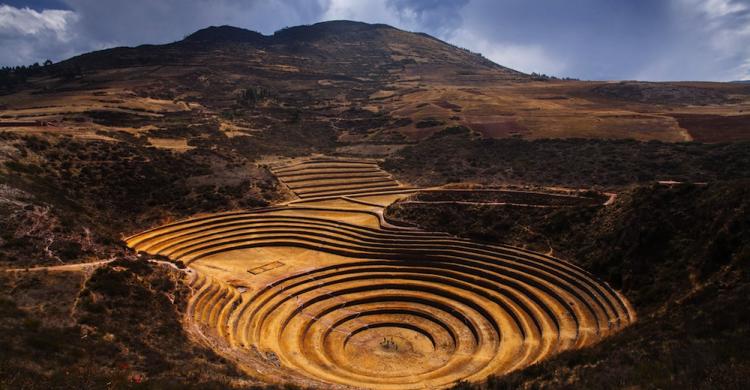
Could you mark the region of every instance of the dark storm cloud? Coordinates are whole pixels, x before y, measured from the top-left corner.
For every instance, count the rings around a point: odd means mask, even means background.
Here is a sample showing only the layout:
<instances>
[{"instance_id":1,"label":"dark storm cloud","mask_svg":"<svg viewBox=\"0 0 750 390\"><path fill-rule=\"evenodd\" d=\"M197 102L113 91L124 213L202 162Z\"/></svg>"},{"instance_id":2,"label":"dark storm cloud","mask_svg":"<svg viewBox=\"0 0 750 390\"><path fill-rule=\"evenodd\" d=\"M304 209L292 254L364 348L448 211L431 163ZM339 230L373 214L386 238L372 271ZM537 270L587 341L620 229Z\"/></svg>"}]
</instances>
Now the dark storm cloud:
<instances>
[{"instance_id":1,"label":"dark storm cloud","mask_svg":"<svg viewBox=\"0 0 750 390\"><path fill-rule=\"evenodd\" d=\"M0 64L23 64L50 58L59 60L78 53L112 46L171 42L205 26L228 24L251 29L268 34L282 27L334 19L350 19L390 24L406 30L426 32L458 45L481 53L498 63L528 72L534 71L590 79L636 79L663 80L689 79L726 80L750 78L750 0L473 0L280 0L272 1L250 0L132 0L128 1L88 0L4 1L0 8Z\"/></svg>"}]
</instances>

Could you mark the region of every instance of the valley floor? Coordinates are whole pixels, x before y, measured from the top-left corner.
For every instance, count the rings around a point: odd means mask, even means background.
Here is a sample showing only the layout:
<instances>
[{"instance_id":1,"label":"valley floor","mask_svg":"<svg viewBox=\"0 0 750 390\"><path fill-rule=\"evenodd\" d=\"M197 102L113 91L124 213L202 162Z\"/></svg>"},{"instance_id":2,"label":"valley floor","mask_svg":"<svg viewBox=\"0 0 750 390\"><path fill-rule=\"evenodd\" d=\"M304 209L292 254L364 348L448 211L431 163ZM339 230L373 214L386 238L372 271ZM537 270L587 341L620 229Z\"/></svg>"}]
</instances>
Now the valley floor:
<instances>
[{"instance_id":1,"label":"valley floor","mask_svg":"<svg viewBox=\"0 0 750 390\"><path fill-rule=\"evenodd\" d=\"M189 270L193 295L187 308L187 327L222 356L235 362L253 377L268 381L319 387L335 385L389 389L443 387L465 380L480 382L490 375L501 375L541 361L560 352L589 346L634 322L636 315L626 298L579 267L554 258L510 246L481 244L447 235L390 224L383 216L384 207L419 190L397 183L373 161L319 158L273 165L271 169L300 199L282 205L255 210L206 215L172 223L129 237L126 242L134 249L185 263ZM573 195L509 190L460 192L444 190L459 198L466 193L518 199L530 207L565 207L565 203L596 205L598 200Z\"/></svg>"}]
</instances>

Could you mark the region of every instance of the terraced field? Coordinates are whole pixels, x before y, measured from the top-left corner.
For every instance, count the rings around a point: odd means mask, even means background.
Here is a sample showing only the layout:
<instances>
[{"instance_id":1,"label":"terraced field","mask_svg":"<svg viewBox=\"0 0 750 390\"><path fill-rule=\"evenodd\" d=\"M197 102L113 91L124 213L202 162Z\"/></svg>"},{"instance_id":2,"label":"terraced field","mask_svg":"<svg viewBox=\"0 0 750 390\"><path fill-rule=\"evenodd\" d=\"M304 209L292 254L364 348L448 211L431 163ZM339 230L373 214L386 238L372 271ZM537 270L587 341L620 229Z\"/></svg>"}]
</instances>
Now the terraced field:
<instances>
[{"instance_id":1,"label":"terraced field","mask_svg":"<svg viewBox=\"0 0 750 390\"><path fill-rule=\"evenodd\" d=\"M327 387L404 388L446 387L460 380L479 381L491 374L501 374L529 365L560 351L589 345L635 321L635 313L624 297L582 269L560 260L509 246L478 243L444 234L391 225L383 217L383 207L415 191L397 182L370 160L317 159L299 161L271 168L301 199L274 207L208 215L162 226L128 238L128 244L135 249L184 261L193 275L192 283L195 293L190 302L188 320L209 345L238 363L252 375L268 381L291 381L302 385Z\"/></svg>"},{"instance_id":2,"label":"terraced field","mask_svg":"<svg viewBox=\"0 0 750 390\"><path fill-rule=\"evenodd\" d=\"M413 192L413 188L401 185L391 175L379 168L376 162L371 160L363 160L318 158L285 164L272 168L272 172L300 198L305 200L353 195L361 196L369 194L384 194Z\"/></svg>"}]
</instances>

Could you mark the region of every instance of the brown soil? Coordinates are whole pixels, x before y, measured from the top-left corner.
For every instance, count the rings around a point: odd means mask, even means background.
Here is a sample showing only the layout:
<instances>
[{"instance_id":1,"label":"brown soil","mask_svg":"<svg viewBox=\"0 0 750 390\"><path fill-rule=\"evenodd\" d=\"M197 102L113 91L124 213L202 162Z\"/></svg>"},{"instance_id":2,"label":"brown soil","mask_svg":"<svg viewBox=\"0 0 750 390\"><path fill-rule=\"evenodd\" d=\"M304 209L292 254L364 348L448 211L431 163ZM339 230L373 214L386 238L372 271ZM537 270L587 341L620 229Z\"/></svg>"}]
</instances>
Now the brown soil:
<instances>
[{"instance_id":1,"label":"brown soil","mask_svg":"<svg viewBox=\"0 0 750 390\"><path fill-rule=\"evenodd\" d=\"M674 114L673 116L679 123L680 127L687 129L693 139L699 142L727 142L750 141L750 115L733 115L729 116L725 115L691 114Z\"/></svg>"}]
</instances>

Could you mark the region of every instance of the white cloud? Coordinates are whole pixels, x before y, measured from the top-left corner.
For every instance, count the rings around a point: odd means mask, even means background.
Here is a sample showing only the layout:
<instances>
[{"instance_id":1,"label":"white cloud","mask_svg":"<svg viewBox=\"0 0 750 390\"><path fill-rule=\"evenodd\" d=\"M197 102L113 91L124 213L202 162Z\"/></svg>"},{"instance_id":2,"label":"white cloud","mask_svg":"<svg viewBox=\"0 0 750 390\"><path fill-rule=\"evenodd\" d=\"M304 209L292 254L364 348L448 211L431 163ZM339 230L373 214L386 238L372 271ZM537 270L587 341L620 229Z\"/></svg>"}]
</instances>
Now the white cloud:
<instances>
[{"instance_id":1,"label":"white cloud","mask_svg":"<svg viewBox=\"0 0 750 390\"><path fill-rule=\"evenodd\" d=\"M470 29L459 18L456 26L443 25L438 27L436 31L427 31L439 38L456 45L480 53L496 63L518 70L526 72L535 72L560 75L565 68L565 64L550 57L540 45L522 45L505 42L494 41ZM426 31L424 17L424 11L418 10L407 2L354 0L320 0L321 7L325 10L321 19L326 20L342 19L363 21L373 23L385 23L401 29L412 31Z\"/></svg>"},{"instance_id":2,"label":"white cloud","mask_svg":"<svg viewBox=\"0 0 750 390\"><path fill-rule=\"evenodd\" d=\"M64 42L68 41L73 37L70 33L71 25L77 21L78 17L74 12L66 10L44 10L40 12L29 8L18 8L7 5L0 5L0 35L4 36L25 35L33 35L31 36L45 35L52 36L59 40Z\"/></svg>"},{"instance_id":3,"label":"white cloud","mask_svg":"<svg viewBox=\"0 0 750 390\"><path fill-rule=\"evenodd\" d=\"M0 65L25 65L35 62L41 62L48 58L60 59L76 54L74 42L77 35L75 31L79 16L74 12L66 10L44 10L40 12L29 8L18 8L7 5L0 5Z\"/></svg>"},{"instance_id":4,"label":"white cloud","mask_svg":"<svg viewBox=\"0 0 750 390\"><path fill-rule=\"evenodd\" d=\"M674 38L665 48L662 55L642 68L637 74L638 78L654 80L695 80L722 81L750 79L750 41L750 5L744 0L671 0L670 7L672 29L669 34Z\"/></svg>"},{"instance_id":5,"label":"white cloud","mask_svg":"<svg viewBox=\"0 0 750 390\"><path fill-rule=\"evenodd\" d=\"M722 74L717 76L721 79L750 79L750 44L750 16L749 12L750 8L747 4L736 0L707 0L698 4L697 10L700 14L698 28L706 35L708 45L711 49L710 60L714 63L731 63L739 65L728 67L716 67Z\"/></svg>"},{"instance_id":6,"label":"white cloud","mask_svg":"<svg viewBox=\"0 0 750 390\"><path fill-rule=\"evenodd\" d=\"M563 61L551 57L541 45L522 45L504 42L489 40L465 28L459 28L449 36L443 38L458 46L463 47L475 52L479 52L487 58L501 65L520 71L529 73L534 72L552 75L562 75L567 67Z\"/></svg>"},{"instance_id":7,"label":"white cloud","mask_svg":"<svg viewBox=\"0 0 750 390\"><path fill-rule=\"evenodd\" d=\"M735 79L737 80L750 81L750 59L748 59L734 69L732 73L736 75Z\"/></svg>"},{"instance_id":8,"label":"white cloud","mask_svg":"<svg viewBox=\"0 0 750 390\"><path fill-rule=\"evenodd\" d=\"M384 1L354 0L322 0L321 5L324 10L320 20L350 20L361 21L371 23L381 23L390 25L401 29L410 30L418 28L417 17L416 13L412 10L407 8L402 10L398 9L391 3Z\"/></svg>"},{"instance_id":9,"label":"white cloud","mask_svg":"<svg viewBox=\"0 0 750 390\"><path fill-rule=\"evenodd\" d=\"M712 18L720 18L735 13L741 12L748 9L746 5L732 0L704 0L697 4L702 11Z\"/></svg>"}]
</instances>

